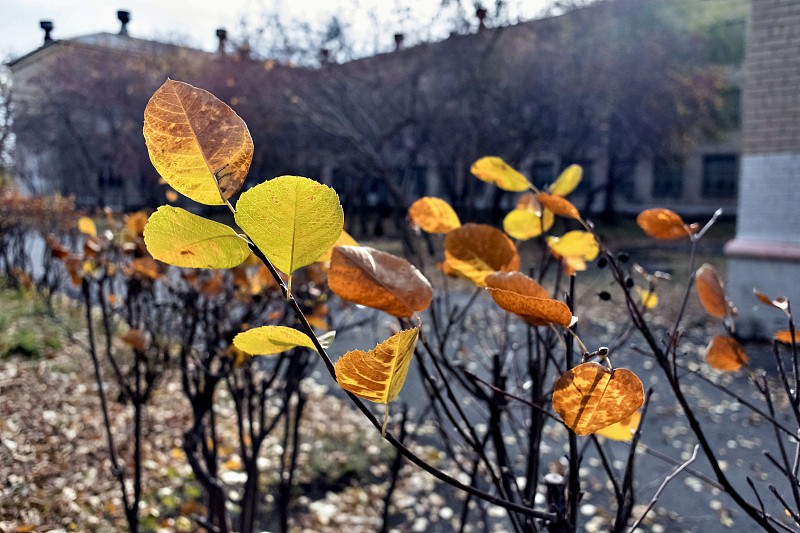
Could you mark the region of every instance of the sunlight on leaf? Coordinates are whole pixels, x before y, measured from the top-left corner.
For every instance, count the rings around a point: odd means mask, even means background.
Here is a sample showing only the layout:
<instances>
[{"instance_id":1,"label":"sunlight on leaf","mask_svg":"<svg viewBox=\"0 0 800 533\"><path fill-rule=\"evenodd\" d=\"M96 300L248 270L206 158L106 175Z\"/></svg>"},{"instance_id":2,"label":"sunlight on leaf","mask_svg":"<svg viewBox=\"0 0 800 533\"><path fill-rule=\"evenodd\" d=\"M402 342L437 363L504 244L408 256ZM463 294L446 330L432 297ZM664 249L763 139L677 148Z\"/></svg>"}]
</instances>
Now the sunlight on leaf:
<instances>
[{"instance_id":1,"label":"sunlight on leaf","mask_svg":"<svg viewBox=\"0 0 800 533\"><path fill-rule=\"evenodd\" d=\"M152 96L145 109L144 122L144 135L151 161L165 181L177 191L202 204L219 205L239 191L247 175L253 156L253 143L246 124L231 108L210 93L182 82L167 80Z\"/></svg>"},{"instance_id":2,"label":"sunlight on leaf","mask_svg":"<svg viewBox=\"0 0 800 533\"><path fill-rule=\"evenodd\" d=\"M549 194L557 196L565 197L575 190L580 183L583 175L583 171L582 167L576 164L572 164L567 167L550 186L548 189Z\"/></svg>"},{"instance_id":3,"label":"sunlight on leaf","mask_svg":"<svg viewBox=\"0 0 800 533\"><path fill-rule=\"evenodd\" d=\"M736 312L729 300L726 298L724 288L719 276L714 267L706 262L696 271L696 289L701 303L707 312L712 316L719 318L723 318L726 316L735 316Z\"/></svg>"},{"instance_id":4,"label":"sunlight on leaf","mask_svg":"<svg viewBox=\"0 0 800 533\"><path fill-rule=\"evenodd\" d=\"M638 225L649 235L655 238L665 240L672 240L690 236L690 229L678 214L670 210L661 208L654 208L642 212L638 215L637 220Z\"/></svg>"},{"instance_id":5,"label":"sunlight on leaf","mask_svg":"<svg viewBox=\"0 0 800 533\"><path fill-rule=\"evenodd\" d=\"M387 404L395 399L402 389L418 338L419 327L398 332L369 351L353 350L343 355L334 365L337 382L344 389L362 398L373 402Z\"/></svg>"},{"instance_id":6,"label":"sunlight on leaf","mask_svg":"<svg viewBox=\"0 0 800 533\"><path fill-rule=\"evenodd\" d=\"M431 233L445 234L461 226L461 223L457 215L449 203L439 198L433 197L422 197L414 202L408 210L409 218L424 231Z\"/></svg>"},{"instance_id":7,"label":"sunlight on leaf","mask_svg":"<svg viewBox=\"0 0 800 533\"><path fill-rule=\"evenodd\" d=\"M721 336L714 336L706 349L706 359L709 365L716 369L724 371L734 371L739 369L742 365L747 363L747 357L744 349L739 342L731 337Z\"/></svg>"},{"instance_id":8,"label":"sunlight on leaf","mask_svg":"<svg viewBox=\"0 0 800 533\"><path fill-rule=\"evenodd\" d=\"M552 212L547 210L539 211L539 214L528 209L514 209L506 215L503 221L503 227L505 232L512 237L519 240L527 240L539 236L550 229L554 223L554 216ZM542 211L544 216L539 215Z\"/></svg>"},{"instance_id":9,"label":"sunlight on leaf","mask_svg":"<svg viewBox=\"0 0 800 533\"><path fill-rule=\"evenodd\" d=\"M418 269L402 258L372 248L359 246L339 246L334 249L328 274L328 282L332 291L345 300L377 309L397 317L409 317L428 308L432 300L433 292L429 282Z\"/></svg>"},{"instance_id":10,"label":"sunlight on leaf","mask_svg":"<svg viewBox=\"0 0 800 533\"><path fill-rule=\"evenodd\" d=\"M250 253L247 242L238 235L229 226L200 217L180 208L168 206L162 206L150 216L144 230L144 239L147 249L154 258L163 262L180 267L217 269L234 267L243 262Z\"/></svg>"},{"instance_id":11,"label":"sunlight on leaf","mask_svg":"<svg viewBox=\"0 0 800 533\"><path fill-rule=\"evenodd\" d=\"M551 299L547 291L537 282L531 278L519 272L496 272L486 277L486 284L491 296L500 307L507 311L516 314L532 325L539 326L554 324L569 327L573 317L568 307L564 303Z\"/></svg>"},{"instance_id":12,"label":"sunlight on leaf","mask_svg":"<svg viewBox=\"0 0 800 533\"><path fill-rule=\"evenodd\" d=\"M772 298L754 289L754 293L757 298L763 303L770 306L785 312L788 312L789 306L789 302L788 298L784 297Z\"/></svg>"},{"instance_id":13,"label":"sunlight on leaf","mask_svg":"<svg viewBox=\"0 0 800 533\"><path fill-rule=\"evenodd\" d=\"M344 224L344 214L337 194L333 189L308 178L296 176L281 176L258 185L243 193L237 201L235 219L237 224L245 231L255 244L281 272L290 275L299 268L315 263L341 236Z\"/></svg>"},{"instance_id":14,"label":"sunlight on leaf","mask_svg":"<svg viewBox=\"0 0 800 533\"><path fill-rule=\"evenodd\" d=\"M628 418L644 404L644 392L642 382L634 373L626 369L615 369L613 373L603 366L594 362L586 362L566 372L556 382L552 399L553 407L568 427L581 436L587 435Z\"/></svg>"},{"instance_id":15,"label":"sunlight on leaf","mask_svg":"<svg viewBox=\"0 0 800 533\"><path fill-rule=\"evenodd\" d=\"M613 440L624 441L629 441L631 440L639 425L641 420L641 413L637 410L628 417L620 421L595 432L596 435L605 437Z\"/></svg>"},{"instance_id":16,"label":"sunlight on leaf","mask_svg":"<svg viewBox=\"0 0 800 533\"><path fill-rule=\"evenodd\" d=\"M485 287L485 277L496 271L519 271L520 260L516 248L511 240L499 230L488 225L469 223L447 234L444 245L445 249L445 261L446 267L464 277L480 287Z\"/></svg>"},{"instance_id":17,"label":"sunlight on leaf","mask_svg":"<svg viewBox=\"0 0 800 533\"><path fill-rule=\"evenodd\" d=\"M310 337L304 333L291 327L269 325L251 329L238 334L234 338L233 343L239 350L252 355L274 355L299 346L306 347L317 351Z\"/></svg>"},{"instance_id":18,"label":"sunlight on leaf","mask_svg":"<svg viewBox=\"0 0 800 533\"><path fill-rule=\"evenodd\" d=\"M97 229L94 221L90 218L86 216L80 216L77 223L78 230L82 233L93 237L97 237Z\"/></svg>"},{"instance_id":19,"label":"sunlight on leaf","mask_svg":"<svg viewBox=\"0 0 800 533\"><path fill-rule=\"evenodd\" d=\"M470 169L471 173L480 180L493 184L506 191L519 192L527 190L529 186L527 179L522 174L498 157L489 156L481 158L473 163Z\"/></svg>"}]
</instances>

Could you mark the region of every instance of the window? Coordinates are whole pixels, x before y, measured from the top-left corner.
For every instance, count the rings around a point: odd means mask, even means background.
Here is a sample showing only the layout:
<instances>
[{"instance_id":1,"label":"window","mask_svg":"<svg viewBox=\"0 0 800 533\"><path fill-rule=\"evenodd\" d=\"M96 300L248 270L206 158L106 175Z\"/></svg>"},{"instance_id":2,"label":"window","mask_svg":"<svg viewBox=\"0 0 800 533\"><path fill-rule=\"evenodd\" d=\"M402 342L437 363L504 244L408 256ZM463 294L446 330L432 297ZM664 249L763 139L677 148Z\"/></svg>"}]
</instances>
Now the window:
<instances>
[{"instance_id":1,"label":"window","mask_svg":"<svg viewBox=\"0 0 800 533\"><path fill-rule=\"evenodd\" d=\"M703 159L702 182L702 197L715 198L731 199L736 197L738 185L738 162L735 154L720 154L705 156Z\"/></svg>"},{"instance_id":2,"label":"window","mask_svg":"<svg viewBox=\"0 0 800 533\"><path fill-rule=\"evenodd\" d=\"M653 177L652 196L655 198L667 198L676 199L682 197L683 175L683 163L679 160L656 157L653 163Z\"/></svg>"},{"instance_id":3,"label":"window","mask_svg":"<svg viewBox=\"0 0 800 533\"><path fill-rule=\"evenodd\" d=\"M613 159L609 162L612 166L611 174L614 180L615 196L630 201L634 201L635 191L635 184L634 180L636 171L636 161L633 159Z\"/></svg>"},{"instance_id":4,"label":"window","mask_svg":"<svg viewBox=\"0 0 800 533\"><path fill-rule=\"evenodd\" d=\"M555 164L551 161L541 161L541 160L533 163L531 171L532 182L537 188L541 189L552 182L554 179Z\"/></svg>"},{"instance_id":5,"label":"window","mask_svg":"<svg viewBox=\"0 0 800 533\"><path fill-rule=\"evenodd\" d=\"M714 110L715 120L719 127L726 130L738 129L741 125L741 89L738 87L729 87L719 92L720 100L720 106Z\"/></svg>"}]
</instances>

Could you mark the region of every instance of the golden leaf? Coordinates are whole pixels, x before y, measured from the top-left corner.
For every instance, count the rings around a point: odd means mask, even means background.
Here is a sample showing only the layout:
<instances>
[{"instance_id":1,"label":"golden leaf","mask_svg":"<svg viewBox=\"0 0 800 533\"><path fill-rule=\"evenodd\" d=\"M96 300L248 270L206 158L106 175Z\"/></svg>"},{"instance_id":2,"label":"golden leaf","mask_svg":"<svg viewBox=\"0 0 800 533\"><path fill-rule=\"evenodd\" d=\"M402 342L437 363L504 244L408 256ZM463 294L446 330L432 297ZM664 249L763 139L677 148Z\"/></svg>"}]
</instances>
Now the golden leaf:
<instances>
[{"instance_id":1,"label":"golden leaf","mask_svg":"<svg viewBox=\"0 0 800 533\"><path fill-rule=\"evenodd\" d=\"M537 237L550 229L554 223L554 216L552 212L548 210L542 210L535 212L528 209L522 209L518 208L513 210L507 214L503 221L503 227L505 232L512 237L521 240L526 240Z\"/></svg>"},{"instance_id":2,"label":"golden leaf","mask_svg":"<svg viewBox=\"0 0 800 533\"><path fill-rule=\"evenodd\" d=\"M575 190L581 181L583 173L582 167L575 164L573 164L568 166L548 188L548 192L552 195L565 197Z\"/></svg>"},{"instance_id":3,"label":"golden leaf","mask_svg":"<svg viewBox=\"0 0 800 533\"><path fill-rule=\"evenodd\" d=\"M253 157L253 142L245 123L231 108L210 93L182 82L167 80L153 95L145 108L144 123L144 135L151 161L166 182L179 192L200 203L211 205L219 205L239 191L247 175Z\"/></svg>"},{"instance_id":4,"label":"golden leaf","mask_svg":"<svg viewBox=\"0 0 800 533\"><path fill-rule=\"evenodd\" d=\"M570 202L566 199L561 197L544 193L538 193L536 198L544 208L551 211L556 215L573 219L580 220L580 214L577 208Z\"/></svg>"},{"instance_id":5,"label":"golden leaf","mask_svg":"<svg viewBox=\"0 0 800 533\"><path fill-rule=\"evenodd\" d=\"M525 176L509 165L499 157L490 156L481 158L473 163L470 170L473 175L479 179L486 182L491 183L502 189L507 191L518 192L527 190L529 186L528 182Z\"/></svg>"},{"instance_id":6,"label":"golden leaf","mask_svg":"<svg viewBox=\"0 0 800 533\"><path fill-rule=\"evenodd\" d=\"M647 234L655 238L665 240L672 240L686 237L690 235L691 230L684 222L678 214L670 210L662 208L656 208L642 211L637 217L637 223Z\"/></svg>"},{"instance_id":7,"label":"golden leaf","mask_svg":"<svg viewBox=\"0 0 800 533\"><path fill-rule=\"evenodd\" d=\"M572 314L566 304L550 298L547 292L538 282L519 272L496 272L486 277L487 288L495 302L502 308L519 316L529 323L537 326L554 324L569 327L572 320Z\"/></svg>"},{"instance_id":8,"label":"golden leaf","mask_svg":"<svg viewBox=\"0 0 800 533\"><path fill-rule=\"evenodd\" d=\"M233 341L235 348L252 355L269 355L278 354L298 346L306 347L316 351L313 341L309 336L302 332L293 328L282 326L269 325L250 329L236 335Z\"/></svg>"},{"instance_id":9,"label":"golden leaf","mask_svg":"<svg viewBox=\"0 0 800 533\"><path fill-rule=\"evenodd\" d=\"M328 282L331 290L345 300L377 309L397 317L410 317L415 313L427 309L432 300L432 290L431 285L418 269L402 258L372 248L359 246L339 246L334 249L328 274Z\"/></svg>"},{"instance_id":10,"label":"golden leaf","mask_svg":"<svg viewBox=\"0 0 800 533\"><path fill-rule=\"evenodd\" d=\"M613 440L624 441L628 441L632 439L634 434L638 428L641 420L641 413L637 410L628 417L622 420L595 432L596 435L602 436Z\"/></svg>"},{"instance_id":11,"label":"golden leaf","mask_svg":"<svg viewBox=\"0 0 800 533\"><path fill-rule=\"evenodd\" d=\"M358 242L346 231L343 229L338 239L334 243L317 261L321 263L329 263L331 260L334 248L338 246L359 246Z\"/></svg>"},{"instance_id":12,"label":"golden leaf","mask_svg":"<svg viewBox=\"0 0 800 533\"><path fill-rule=\"evenodd\" d=\"M800 344L800 335L796 332L793 340L791 330L781 330L776 332L773 338L779 342L786 344L792 344L794 339L794 344Z\"/></svg>"},{"instance_id":13,"label":"golden leaf","mask_svg":"<svg viewBox=\"0 0 800 533\"><path fill-rule=\"evenodd\" d=\"M396 398L403 386L411 359L417 343L419 328L414 328L398 332L369 351L353 350L343 355L334 365L337 381L342 388L360 397L373 402L387 404Z\"/></svg>"},{"instance_id":14,"label":"golden leaf","mask_svg":"<svg viewBox=\"0 0 800 533\"><path fill-rule=\"evenodd\" d=\"M461 222L452 207L444 200L434 197L422 197L414 202L410 207L408 211L410 219L423 230L429 233L435 233L444 234L461 226Z\"/></svg>"},{"instance_id":15,"label":"golden leaf","mask_svg":"<svg viewBox=\"0 0 800 533\"><path fill-rule=\"evenodd\" d=\"M603 366L594 362L586 362L566 372L556 382L552 399L553 407L568 427L581 436L590 434L627 418L642 406L644 399L644 392L642 382L634 373L626 369L615 369L613 373Z\"/></svg>"},{"instance_id":16,"label":"golden leaf","mask_svg":"<svg viewBox=\"0 0 800 533\"><path fill-rule=\"evenodd\" d=\"M79 231L82 233L92 237L97 237L97 229L94 221L89 217L85 216L81 216L78 220L77 226Z\"/></svg>"},{"instance_id":17,"label":"golden leaf","mask_svg":"<svg viewBox=\"0 0 800 533\"><path fill-rule=\"evenodd\" d=\"M634 290L640 301L644 309L651 309L655 308L658 304L658 296L654 291L646 290L636 286Z\"/></svg>"},{"instance_id":18,"label":"golden leaf","mask_svg":"<svg viewBox=\"0 0 800 533\"><path fill-rule=\"evenodd\" d=\"M714 336L707 348L706 353L706 359L709 365L716 369L726 371L734 371L739 369L742 365L747 363L747 357L744 349L739 342L730 337L722 336Z\"/></svg>"}]
</instances>

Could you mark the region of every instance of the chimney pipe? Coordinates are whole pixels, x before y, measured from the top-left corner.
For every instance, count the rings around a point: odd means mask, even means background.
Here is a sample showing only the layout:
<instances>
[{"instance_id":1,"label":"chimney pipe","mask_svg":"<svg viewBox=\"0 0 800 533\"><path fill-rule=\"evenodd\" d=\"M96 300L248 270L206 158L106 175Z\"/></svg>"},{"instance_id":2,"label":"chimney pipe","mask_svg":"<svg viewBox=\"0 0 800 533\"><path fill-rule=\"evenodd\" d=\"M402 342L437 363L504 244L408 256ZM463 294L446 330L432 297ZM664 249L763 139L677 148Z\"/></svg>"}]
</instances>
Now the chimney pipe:
<instances>
[{"instance_id":1,"label":"chimney pipe","mask_svg":"<svg viewBox=\"0 0 800 533\"><path fill-rule=\"evenodd\" d=\"M395 51L397 51L401 50L403 45L404 39L404 34L402 33L395 33L394 36L395 47Z\"/></svg>"},{"instance_id":2,"label":"chimney pipe","mask_svg":"<svg viewBox=\"0 0 800 533\"><path fill-rule=\"evenodd\" d=\"M44 45L51 43L53 40L51 36L51 32L54 27L53 22L49 20L40 20L40 28L45 31L44 40Z\"/></svg>"},{"instance_id":3,"label":"chimney pipe","mask_svg":"<svg viewBox=\"0 0 800 533\"><path fill-rule=\"evenodd\" d=\"M218 39L218 53L221 55L225 55L225 44L227 37L227 33L226 29L222 28L218 28L216 31L216 35Z\"/></svg>"},{"instance_id":4,"label":"chimney pipe","mask_svg":"<svg viewBox=\"0 0 800 533\"><path fill-rule=\"evenodd\" d=\"M487 10L483 7L478 7L476 10L476 15L479 21L478 32L482 31L486 29L485 21L487 14Z\"/></svg>"},{"instance_id":5,"label":"chimney pipe","mask_svg":"<svg viewBox=\"0 0 800 533\"><path fill-rule=\"evenodd\" d=\"M127 24L130 22L130 12L126 10L118 10L117 13L117 17L121 24L119 35L124 36L128 36Z\"/></svg>"}]
</instances>

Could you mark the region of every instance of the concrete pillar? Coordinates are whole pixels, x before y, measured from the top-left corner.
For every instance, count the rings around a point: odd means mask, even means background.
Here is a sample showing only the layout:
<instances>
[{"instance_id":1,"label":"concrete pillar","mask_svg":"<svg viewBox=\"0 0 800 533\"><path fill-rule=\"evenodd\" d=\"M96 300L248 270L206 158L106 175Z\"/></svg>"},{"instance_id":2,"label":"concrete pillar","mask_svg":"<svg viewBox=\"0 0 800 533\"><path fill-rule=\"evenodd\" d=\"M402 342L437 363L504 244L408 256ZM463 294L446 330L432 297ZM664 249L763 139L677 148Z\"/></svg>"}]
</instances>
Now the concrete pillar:
<instances>
[{"instance_id":1,"label":"concrete pillar","mask_svg":"<svg viewBox=\"0 0 800 533\"><path fill-rule=\"evenodd\" d=\"M756 0L751 3L751 18L748 35L743 102L743 152L741 160L736 238L727 244L725 249L728 256L728 293L739 308L738 330L745 336L770 336L778 329L786 329L786 322L781 313L756 302L752 294L753 287L771 296L788 296L792 301L796 317L800 317L800 0Z\"/></svg>"}]
</instances>

